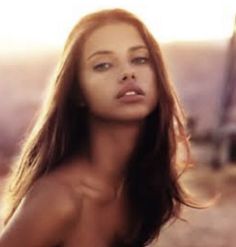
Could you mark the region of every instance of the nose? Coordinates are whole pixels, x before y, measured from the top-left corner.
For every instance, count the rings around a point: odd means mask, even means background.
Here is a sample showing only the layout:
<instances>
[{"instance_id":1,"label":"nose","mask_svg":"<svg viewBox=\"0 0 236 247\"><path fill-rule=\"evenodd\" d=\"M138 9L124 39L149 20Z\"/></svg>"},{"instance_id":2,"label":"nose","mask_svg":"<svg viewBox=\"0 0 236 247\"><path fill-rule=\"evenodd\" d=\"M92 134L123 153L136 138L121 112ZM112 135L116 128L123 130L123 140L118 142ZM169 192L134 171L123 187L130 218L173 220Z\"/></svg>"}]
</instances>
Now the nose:
<instances>
[{"instance_id":1,"label":"nose","mask_svg":"<svg viewBox=\"0 0 236 247\"><path fill-rule=\"evenodd\" d=\"M136 76L135 76L134 72L126 72L122 74L120 78L120 82L131 81L135 81L136 80Z\"/></svg>"}]
</instances>

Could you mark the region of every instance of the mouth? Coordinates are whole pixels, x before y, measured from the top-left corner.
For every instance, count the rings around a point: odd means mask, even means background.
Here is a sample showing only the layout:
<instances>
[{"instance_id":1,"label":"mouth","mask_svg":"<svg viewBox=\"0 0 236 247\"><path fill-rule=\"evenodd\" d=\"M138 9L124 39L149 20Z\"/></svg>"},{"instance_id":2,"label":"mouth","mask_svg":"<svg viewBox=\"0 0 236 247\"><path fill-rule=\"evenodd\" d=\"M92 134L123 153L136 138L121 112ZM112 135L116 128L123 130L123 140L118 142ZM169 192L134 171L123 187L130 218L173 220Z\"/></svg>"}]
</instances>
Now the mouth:
<instances>
[{"instance_id":1,"label":"mouth","mask_svg":"<svg viewBox=\"0 0 236 247\"><path fill-rule=\"evenodd\" d=\"M136 97L137 99L137 96L144 96L144 92L141 88L136 85L128 85L126 86L125 86L118 92L117 97L119 99L123 98L124 97L129 98L133 97L132 98Z\"/></svg>"}]
</instances>

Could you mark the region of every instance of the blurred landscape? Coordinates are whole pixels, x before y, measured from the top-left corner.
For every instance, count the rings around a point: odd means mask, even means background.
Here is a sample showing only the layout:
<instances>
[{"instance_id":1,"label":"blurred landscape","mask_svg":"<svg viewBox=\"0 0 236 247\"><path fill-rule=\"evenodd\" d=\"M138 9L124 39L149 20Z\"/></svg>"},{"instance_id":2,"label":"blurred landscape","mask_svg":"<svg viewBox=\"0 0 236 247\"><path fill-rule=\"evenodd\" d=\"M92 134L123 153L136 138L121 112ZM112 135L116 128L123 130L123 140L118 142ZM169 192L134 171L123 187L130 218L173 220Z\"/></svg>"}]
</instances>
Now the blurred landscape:
<instances>
[{"instance_id":1,"label":"blurred landscape","mask_svg":"<svg viewBox=\"0 0 236 247\"><path fill-rule=\"evenodd\" d=\"M173 247L171 246L180 247L231 247L236 246L235 226L236 226L235 220L236 214L235 206L236 200L236 167L228 165L223 168L220 172L214 172L208 167L199 167L187 173L184 177L184 181L193 194L193 195L202 205L207 202L215 201L212 205L204 209L198 209L186 208L183 210L182 219L177 221L172 225L164 227L157 244L153 245L153 247Z\"/></svg>"},{"instance_id":2,"label":"blurred landscape","mask_svg":"<svg viewBox=\"0 0 236 247\"><path fill-rule=\"evenodd\" d=\"M204 201L211 199L217 194L221 195L214 205L206 209L200 210L185 208L182 216L189 222L178 221L163 230L159 242L154 247L236 247L236 235L234 234L236 213L234 206L236 202L236 168L235 161L225 163L220 169L214 170L211 163L215 150L210 142L192 142L192 152L196 167L192 169L183 176L183 181L191 191L193 191L197 198ZM204 42L182 42L162 44L163 53L171 78L180 98L189 119L194 119L194 136L209 136L217 127L222 94L225 84L228 48L228 40ZM56 65L59 55L59 50L47 52L30 52L26 54L15 54L0 56L0 175L2 187L10 165L10 161L19 150L21 141L27 130L32 124L41 103L44 99L46 87ZM229 110L235 124L234 120L236 105L232 104Z\"/></svg>"},{"instance_id":3,"label":"blurred landscape","mask_svg":"<svg viewBox=\"0 0 236 247\"><path fill-rule=\"evenodd\" d=\"M171 78L189 117L195 118L197 122L197 133L204 132L211 130L216 125L217 119L217 110L219 106L222 89L224 86L224 80L228 40L224 40L216 42L184 42L165 44L161 45L169 72ZM59 55L59 51L41 52L40 53L29 51L29 54L7 55L0 57L0 98L1 102L0 109L0 131L1 135L0 144L0 155L4 158L5 154L9 155L14 153L16 149L16 143L21 137L39 106L44 96L45 88L52 74L57 62Z\"/></svg>"}]
</instances>

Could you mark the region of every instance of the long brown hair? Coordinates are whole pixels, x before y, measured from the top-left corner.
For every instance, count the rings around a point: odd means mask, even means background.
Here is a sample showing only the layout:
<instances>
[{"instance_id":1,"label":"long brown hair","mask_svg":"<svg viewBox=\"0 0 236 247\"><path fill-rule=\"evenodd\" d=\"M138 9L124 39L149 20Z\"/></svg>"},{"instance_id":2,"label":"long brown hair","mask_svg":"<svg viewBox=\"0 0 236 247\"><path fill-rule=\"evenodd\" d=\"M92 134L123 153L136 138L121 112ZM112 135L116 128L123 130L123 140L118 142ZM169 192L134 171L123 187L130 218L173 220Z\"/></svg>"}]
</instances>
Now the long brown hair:
<instances>
[{"instance_id":1,"label":"long brown hair","mask_svg":"<svg viewBox=\"0 0 236 247\"><path fill-rule=\"evenodd\" d=\"M7 223L22 199L35 181L40 177L61 165L62 161L84 146L88 139L87 118L86 109L78 107L78 97L75 92L79 94L78 65L82 50L83 44L89 34L98 27L114 21L129 23L136 27L148 47L155 72L159 96L159 101L155 110L148 116L136 147L127 165L126 183L130 205L137 220L132 236L128 239L122 241L123 246L143 246L151 242L159 233L163 225L172 218L178 217L182 205L194 206L190 199L181 186L179 180L180 171L178 167L176 154L179 142L185 147L187 156L185 165L190 164L188 139L185 129L184 117L183 112L171 82L168 77L159 46L144 24L134 15L124 10L118 9L112 9L93 13L82 18L70 33L60 59L54 76L51 81L48 97L43 106L34 127L24 141L22 150L12 166L12 172L5 195L5 203L6 209L3 222Z\"/></svg>"}]
</instances>

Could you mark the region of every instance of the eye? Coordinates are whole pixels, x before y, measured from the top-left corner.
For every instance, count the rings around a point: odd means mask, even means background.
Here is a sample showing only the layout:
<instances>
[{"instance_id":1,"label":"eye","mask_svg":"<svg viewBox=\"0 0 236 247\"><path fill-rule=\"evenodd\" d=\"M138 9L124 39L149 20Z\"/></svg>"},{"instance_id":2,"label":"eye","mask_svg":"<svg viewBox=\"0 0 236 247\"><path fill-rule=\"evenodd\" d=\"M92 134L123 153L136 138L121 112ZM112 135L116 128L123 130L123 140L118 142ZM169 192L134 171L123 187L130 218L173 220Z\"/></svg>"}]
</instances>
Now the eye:
<instances>
[{"instance_id":1,"label":"eye","mask_svg":"<svg viewBox=\"0 0 236 247\"><path fill-rule=\"evenodd\" d=\"M149 62L149 57L134 57L136 58L132 59L132 63L137 64L145 64Z\"/></svg>"},{"instance_id":2,"label":"eye","mask_svg":"<svg viewBox=\"0 0 236 247\"><path fill-rule=\"evenodd\" d=\"M103 62L105 63L100 63L94 66L93 69L93 70L98 71L105 71L109 69L112 65L113 64L109 63Z\"/></svg>"}]
</instances>

